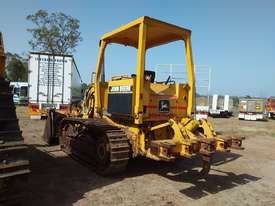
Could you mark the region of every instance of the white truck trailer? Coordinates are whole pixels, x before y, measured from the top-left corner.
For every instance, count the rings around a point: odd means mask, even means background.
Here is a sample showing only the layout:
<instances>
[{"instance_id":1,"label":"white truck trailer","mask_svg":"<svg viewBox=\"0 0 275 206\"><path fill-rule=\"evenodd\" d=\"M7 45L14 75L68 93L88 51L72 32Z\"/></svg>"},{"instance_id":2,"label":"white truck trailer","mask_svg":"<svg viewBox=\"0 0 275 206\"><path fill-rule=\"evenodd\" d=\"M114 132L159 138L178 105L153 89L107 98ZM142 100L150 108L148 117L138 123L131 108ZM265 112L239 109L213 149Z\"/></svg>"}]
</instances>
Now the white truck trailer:
<instances>
[{"instance_id":1,"label":"white truck trailer","mask_svg":"<svg viewBox=\"0 0 275 206\"><path fill-rule=\"evenodd\" d=\"M197 120L203 119L207 119L208 117L209 110L209 106L207 106L197 105L196 108L196 114L195 116Z\"/></svg>"},{"instance_id":2,"label":"white truck trailer","mask_svg":"<svg viewBox=\"0 0 275 206\"><path fill-rule=\"evenodd\" d=\"M81 101L82 97L82 82L80 74L75 63L74 59L72 55L55 55L47 53L31 52L29 58L29 73L28 77L29 91L29 114L31 119L39 119L42 117L47 115L47 109L54 108L64 113L66 113L70 108L72 104L77 104Z\"/></svg>"},{"instance_id":3,"label":"white truck trailer","mask_svg":"<svg viewBox=\"0 0 275 206\"><path fill-rule=\"evenodd\" d=\"M229 98L231 97L229 95L221 96L214 94L212 98L212 106L209 111L210 116L215 117L228 117L232 116L232 114L233 100Z\"/></svg>"},{"instance_id":4,"label":"white truck trailer","mask_svg":"<svg viewBox=\"0 0 275 206\"><path fill-rule=\"evenodd\" d=\"M239 108L239 114L238 116L240 120L266 120L268 115L265 107L266 100L265 99L255 98L242 98L244 99L240 99Z\"/></svg>"},{"instance_id":5,"label":"white truck trailer","mask_svg":"<svg viewBox=\"0 0 275 206\"><path fill-rule=\"evenodd\" d=\"M209 110L209 97L207 96L196 96L196 111L195 116L197 120L203 119L207 119L208 118Z\"/></svg>"}]
</instances>

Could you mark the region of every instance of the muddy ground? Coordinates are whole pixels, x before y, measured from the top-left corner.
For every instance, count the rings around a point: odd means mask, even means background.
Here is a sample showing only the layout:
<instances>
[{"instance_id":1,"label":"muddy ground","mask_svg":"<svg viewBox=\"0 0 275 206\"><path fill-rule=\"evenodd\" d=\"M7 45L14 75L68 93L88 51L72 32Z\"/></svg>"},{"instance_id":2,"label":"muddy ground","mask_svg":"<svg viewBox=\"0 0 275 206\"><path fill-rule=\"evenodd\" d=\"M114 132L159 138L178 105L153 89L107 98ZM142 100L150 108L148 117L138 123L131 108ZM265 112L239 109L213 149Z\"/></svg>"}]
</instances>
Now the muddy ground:
<instances>
[{"instance_id":1,"label":"muddy ground","mask_svg":"<svg viewBox=\"0 0 275 206\"><path fill-rule=\"evenodd\" d=\"M199 160L184 160L173 163L156 162L144 159L137 159L131 162L127 170L121 175L114 177L106 178L98 176L90 169L73 160L61 151L58 146L46 146L42 140L42 136L45 120L30 120L27 115L25 107L18 107L17 111L22 131L26 142L30 147L30 155L32 172L28 189L30 193L30 199L25 205L37 205L41 206L52 205L64 206L70 205L87 206L93 205L97 206L104 205L151 205L160 206L165 205L169 206L204 205L212 206L219 205L275 205L275 121L271 120L267 122L254 122L240 121L236 118L224 119L209 119L214 123L216 130L224 135L241 134L247 137L244 143L245 150L231 153L216 155L209 175L206 180L197 178Z\"/></svg>"}]
</instances>

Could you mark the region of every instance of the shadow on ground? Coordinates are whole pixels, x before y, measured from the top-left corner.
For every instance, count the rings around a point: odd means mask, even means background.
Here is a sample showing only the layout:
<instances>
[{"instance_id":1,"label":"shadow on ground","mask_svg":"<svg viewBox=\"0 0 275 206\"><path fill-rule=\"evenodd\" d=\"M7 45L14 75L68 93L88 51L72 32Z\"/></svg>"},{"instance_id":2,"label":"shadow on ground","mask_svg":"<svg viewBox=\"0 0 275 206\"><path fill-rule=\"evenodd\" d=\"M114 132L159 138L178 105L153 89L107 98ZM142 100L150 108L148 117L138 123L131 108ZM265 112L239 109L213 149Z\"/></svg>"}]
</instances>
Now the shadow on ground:
<instances>
[{"instance_id":1,"label":"shadow on ground","mask_svg":"<svg viewBox=\"0 0 275 206\"><path fill-rule=\"evenodd\" d=\"M84 166L73 160L60 151L58 146L52 147L47 147L36 145L30 147L30 153L32 169L32 173L30 177L28 189L30 195L29 202L25 205L37 205L41 206L48 205L71 205L81 199L82 199L85 193L92 190L121 181L125 178L140 176L146 174L157 174L173 181L192 183L191 187L183 189L179 192L191 198L196 199L228 189L254 181L260 180L260 178L246 174L237 175L233 173L215 170L212 170L206 179L200 179L198 169L200 166L200 159L188 160L183 160L172 163L158 162L142 158L138 158L130 161L128 168L123 174L113 177L102 177L95 174L91 169ZM238 159L240 155L230 153L225 154L220 154L214 159L213 164L220 165Z\"/></svg>"},{"instance_id":2,"label":"shadow on ground","mask_svg":"<svg viewBox=\"0 0 275 206\"><path fill-rule=\"evenodd\" d=\"M83 198L84 194L89 191L111 184L120 180L117 178L106 178L98 176L90 169L81 165L66 155L58 149L58 146L52 147L48 147L36 145L38 147L30 146L30 150L31 168L32 172L29 178L29 184L27 189L29 193L28 200L25 205L41 206L52 205L64 206L71 205L79 200ZM56 154L60 153L60 155Z\"/></svg>"},{"instance_id":3,"label":"shadow on ground","mask_svg":"<svg viewBox=\"0 0 275 206\"><path fill-rule=\"evenodd\" d=\"M261 178L247 174L235 174L231 172L227 172L215 169L212 169L206 178L201 178L199 171L201 166L201 162L200 158L180 160L174 163L158 162L146 159L141 158L130 162L126 175L133 176L142 175L148 173L155 173L159 175L169 179L173 181L190 183L193 185L188 188L183 189L179 192L193 199L198 199L210 194L215 194L222 191L246 184L253 181L257 181ZM215 155L213 159L212 165L216 166L228 163L233 161L242 156L234 153L220 153Z\"/></svg>"}]
</instances>

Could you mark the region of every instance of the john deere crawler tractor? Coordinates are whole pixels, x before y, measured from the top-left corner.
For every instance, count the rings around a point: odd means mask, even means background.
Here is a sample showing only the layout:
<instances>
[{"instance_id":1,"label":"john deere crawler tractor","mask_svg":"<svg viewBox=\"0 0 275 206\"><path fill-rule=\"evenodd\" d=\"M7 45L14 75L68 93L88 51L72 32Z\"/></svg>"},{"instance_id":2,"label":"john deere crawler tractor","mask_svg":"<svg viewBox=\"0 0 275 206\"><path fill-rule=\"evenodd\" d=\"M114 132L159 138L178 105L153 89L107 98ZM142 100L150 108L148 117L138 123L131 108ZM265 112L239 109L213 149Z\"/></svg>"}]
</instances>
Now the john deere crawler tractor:
<instances>
[{"instance_id":1,"label":"john deere crawler tractor","mask_svg":"<svg viewBox=\"0 0 275 206\"><path fill-rule=\"evenodd\" d=\"M29 161L27 156L28 150L26 146L24 145L15 110L15 107L13 101L13 95L9 86L9 82L5 80L4 76L5 60L4 46L3 43L2 34L0 31L0 205L17 205L22 204L25 197L26 186L28 175L30 172L29 165Z\"/></svg>"},{"instance_id":2,"label":"john deere crawler tractor","mask_svg":"<svg viewBox=\"0 0 275 206\"><path fill-rule=\"evenodd\" d=\"M63 118L57 118L58 114L52 112L48 121L51 125L48 133L50 137L58 134L62 149L69 154L94 165L98 173L107 175L123 171L126 167L129 159L138 156L142 156L159 161L173 161L180 158L191 158L197 155L202 156L202 175L208 174L212 156L217 152L228 152L232 148L240 149L242 144L242 138L222 137L217 135L208 120L194 120L195 98L195 78L192 55L191 42L191 31L186 29L148 17L142 17L105 35L100 39L100 47L96 71L95 82L89 87L84 98L82 110L79 114L75 113ZM160 82L155 82L155 73L145 69L145 59L146 51L157 46L169 43L180 40L185 46L185 52L188 74L188 82L181 84L170 81ZM111 81L103 81L104 54L106 47L113 43L137 48L137 59L136 74L129 77L124 75L113 77Z\"/></svg>"}]
</instances>

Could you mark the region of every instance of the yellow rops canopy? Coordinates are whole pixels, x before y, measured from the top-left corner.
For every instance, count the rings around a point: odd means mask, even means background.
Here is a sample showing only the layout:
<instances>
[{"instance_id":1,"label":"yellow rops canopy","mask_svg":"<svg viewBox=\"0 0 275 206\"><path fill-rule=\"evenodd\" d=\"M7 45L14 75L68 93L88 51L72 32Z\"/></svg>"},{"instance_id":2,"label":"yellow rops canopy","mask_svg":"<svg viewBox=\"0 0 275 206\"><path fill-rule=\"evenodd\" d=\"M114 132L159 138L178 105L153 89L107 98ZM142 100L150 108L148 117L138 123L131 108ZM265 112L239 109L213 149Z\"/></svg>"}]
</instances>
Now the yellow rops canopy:
<instances>
[{"instance_id":1,"label":"yellow rops canopy","mask_svg":"<svg viewBox=\"0 0 275 206\"><path fill-rule=\"evenodd\" d=\"M144 16L121 27L115 30L104 35L100 40L106 41L108 43L115 43L133 47L138 48L139 32L139 24L145 23L147 27L147 31L146 48L149 48L175 41L180 40L185 40L191 34L190 30L183 28L167 23L145 16Z\"/></svg>"},{"instance_id":2,"label":"yellow rops canopy","mask_svg":"<svg viewBox=\"0 0 275 206\"><path fill-rule=\"evenodd\" d=\"M195 93L195 80L192 56L191 39L191 30L187 29L145 16L127 24L122 26L117 29L102 36L101 41L99 55L96 69L95 90L95 115L102 116L102 106L100 98L100 79L103 66L105 49L108 44L113 43L129 46L137 48L137 63L135 87L135 107L134 105L135 121L136 124L142 124L143 104L142 100L145 68L145 63L146 49L180 40L185 40L185 52L188 75L188 84L189 88L188 93L188 102L187 115L192 116Z\"/></svg>"}]
</instances>

